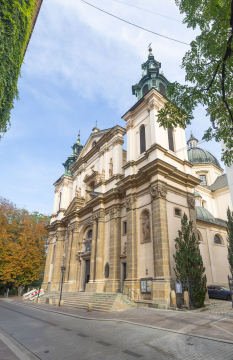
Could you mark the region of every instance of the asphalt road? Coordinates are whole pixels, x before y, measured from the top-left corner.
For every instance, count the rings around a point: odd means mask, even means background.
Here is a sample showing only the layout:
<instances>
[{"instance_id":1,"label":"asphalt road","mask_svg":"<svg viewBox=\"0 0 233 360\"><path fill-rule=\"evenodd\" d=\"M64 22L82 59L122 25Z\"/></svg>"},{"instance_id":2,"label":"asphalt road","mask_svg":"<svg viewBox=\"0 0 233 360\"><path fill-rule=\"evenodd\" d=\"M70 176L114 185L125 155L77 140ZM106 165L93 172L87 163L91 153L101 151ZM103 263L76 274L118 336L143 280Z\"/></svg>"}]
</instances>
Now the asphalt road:
<instances>
[{"instance_id":1,"label":"asphalt road","mask_svg":"<svg viewBox=\"0 0 233 360\"><path fill-rule=\"evenodd\" d=\"M126 324L116 321L102 321L73 318L63 314L51 313L38 308L31 308L8 302L0 301L0 360L15 359L13 353L21 360L62 360L111 359L115 360L152 359L166 360L195 359L222 359L233 360L233 344L173 333L130 324ZM11 355L9 350L13 351Z\"/></svg>"}]
</instances>

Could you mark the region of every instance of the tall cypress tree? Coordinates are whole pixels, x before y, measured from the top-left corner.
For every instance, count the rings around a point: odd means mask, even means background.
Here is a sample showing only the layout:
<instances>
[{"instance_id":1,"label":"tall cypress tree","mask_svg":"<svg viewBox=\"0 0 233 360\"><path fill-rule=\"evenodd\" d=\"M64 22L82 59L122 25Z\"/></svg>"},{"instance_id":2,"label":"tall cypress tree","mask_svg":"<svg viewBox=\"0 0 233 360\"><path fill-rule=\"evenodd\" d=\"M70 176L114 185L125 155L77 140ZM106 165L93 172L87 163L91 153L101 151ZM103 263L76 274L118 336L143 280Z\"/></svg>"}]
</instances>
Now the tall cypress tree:
<instances>
[{"instance_id":1,"label":"tall cypress tree","mask_svg":"<svg viewBox=\"0 0 233 360\"><path fill-rule=\"evenodd\" d=\"M175 245L176 253L173 255L175 260L176 266L174 270L178 281L184 282L189 281L190 298L195 307L200 307L204 305L205 295L207 290L206 287L206 280L205 269L199 247L199 244L193 232L193 226L192 221L188 221L187 215L184 213L183 217L181 220L181 230L178 231L179 236L175 240Z\"/></svg>"},{"instance_id":2,"label":"tall cypress tree","mask_svg":"<svg viewBox=\"0 0 233 360\"><path fill-rule=\"evenodd\" d=\"M231 212L229 207L228 206L227 212L227 216L228 220L227 223L227 232L228 250L228 259L230 270L232 276L233 278L233 212Z\"/></svg>"}]
</instances>

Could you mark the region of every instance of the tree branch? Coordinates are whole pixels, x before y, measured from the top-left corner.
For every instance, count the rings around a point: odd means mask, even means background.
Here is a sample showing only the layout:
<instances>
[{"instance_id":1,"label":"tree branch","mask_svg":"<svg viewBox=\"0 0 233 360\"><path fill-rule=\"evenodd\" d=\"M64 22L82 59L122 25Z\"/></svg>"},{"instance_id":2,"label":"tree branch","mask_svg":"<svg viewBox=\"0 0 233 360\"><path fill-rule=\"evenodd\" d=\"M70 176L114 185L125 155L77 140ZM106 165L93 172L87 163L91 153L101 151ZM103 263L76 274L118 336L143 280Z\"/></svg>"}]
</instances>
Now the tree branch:
<instances>
[{"instance_id":1,"label":"tree branch","mask_svg":"<svg viewBox=\"0 0 233 360\"><path fill-rule=\"evenodd\" d=\"M227 42L227 48L223 59L222 72L222 99L226 107L231 119L231 120L233 124L233 115L228 103L226 99L225 88L225 78L226 62L229 57L231 57L232 53L232 49L231 48L232 44L233 32L233 0L232 0L231 5L231 17L230 22L231 30L231 34Z\"/></svg>"}]
</instances>

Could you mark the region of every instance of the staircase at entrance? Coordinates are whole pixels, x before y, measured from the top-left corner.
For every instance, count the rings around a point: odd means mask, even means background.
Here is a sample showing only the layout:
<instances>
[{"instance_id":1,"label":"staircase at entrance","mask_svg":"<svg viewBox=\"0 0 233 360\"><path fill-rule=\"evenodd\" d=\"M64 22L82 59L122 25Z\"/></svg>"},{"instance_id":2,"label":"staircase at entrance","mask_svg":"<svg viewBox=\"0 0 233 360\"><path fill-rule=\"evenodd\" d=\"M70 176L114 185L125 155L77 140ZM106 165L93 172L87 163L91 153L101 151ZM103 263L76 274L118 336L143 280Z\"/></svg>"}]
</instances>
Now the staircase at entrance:
<instances>
[{"instance_id":1,"label":"staircase at entrance","mask_svg":"<svg viewBox=\"0 0 233 360\"><path fill-rule=\"evenodd\" d=\"M91 303L94 311L100 311L109 312L122 311L136 307L136 305L130 301L128 297L122 294L118 293L96 293L74 292L63 292L62 295L62 299L65 307L88 309L88 304ZM45 303L47 298L52 299L53 306L55 304L55 300L60 300L60 292L56 291L57 292L45 292L44 296L40 298L40 303Z\"/></svg>"}]
</instances>

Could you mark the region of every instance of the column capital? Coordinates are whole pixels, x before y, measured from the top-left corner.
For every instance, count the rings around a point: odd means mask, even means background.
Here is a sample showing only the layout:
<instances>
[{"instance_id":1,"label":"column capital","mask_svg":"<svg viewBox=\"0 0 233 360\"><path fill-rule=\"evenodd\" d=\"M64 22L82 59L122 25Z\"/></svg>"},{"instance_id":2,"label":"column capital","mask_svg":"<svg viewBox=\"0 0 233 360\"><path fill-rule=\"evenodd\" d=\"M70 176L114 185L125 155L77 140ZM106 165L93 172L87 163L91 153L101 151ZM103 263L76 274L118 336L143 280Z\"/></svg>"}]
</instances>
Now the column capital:
<instances>
[{"instance_id":1,"label":"column capital","mask_svg":"<svg viewBox=\"0 0 233 360\"><path fill-rule=\"evenodd\" d=\"M68 225L68 232L72 231L75 232L79 232L80 230L80 228L78 222L74 222Z\"/></svg>"},{"instance_id":2,"label":"column capital","mask_svg":"<svg viewBox=\"0 0 233 360\"><path fill-rule=\"evenodd\" d=\"M136 196L133 196L126 198L125 207L126 205L126 210L127 212L133 209L133 206L136 201Z\"/></svg>"},{"instance_id":3,"label":"column capital","mask_svg":"<svg viewBox=\"0 0 233 360\"><path fill-rule=\"evenodd\" d=\"M93 222L98 220L100 222L104 222L105 218L105 211L103 210L101 210L93 214L92 219L91 217L92 221Z\"/></svg>"},{"instance_id":4,"label":"column capital","mask_svg":"<svg viewBox=\"0 0 233 360\"><path fill-rule=\"evenodd\" d=\"M150 192L151 196L153 199L162 198L166 199L167 191L167 189L165 185L155 185L150 187Z\"/></svg>"},{"instance_id":5,"label":"column capital","mask_svg":"<svg viewBox=\"0 0 233 360\"><path fill-rule=\"evenodd\" d=\"M188 207L192 209L195 209L195 200L193 196L192 195L188 195L187 197Z\"/></svg>"}]
</instances>

